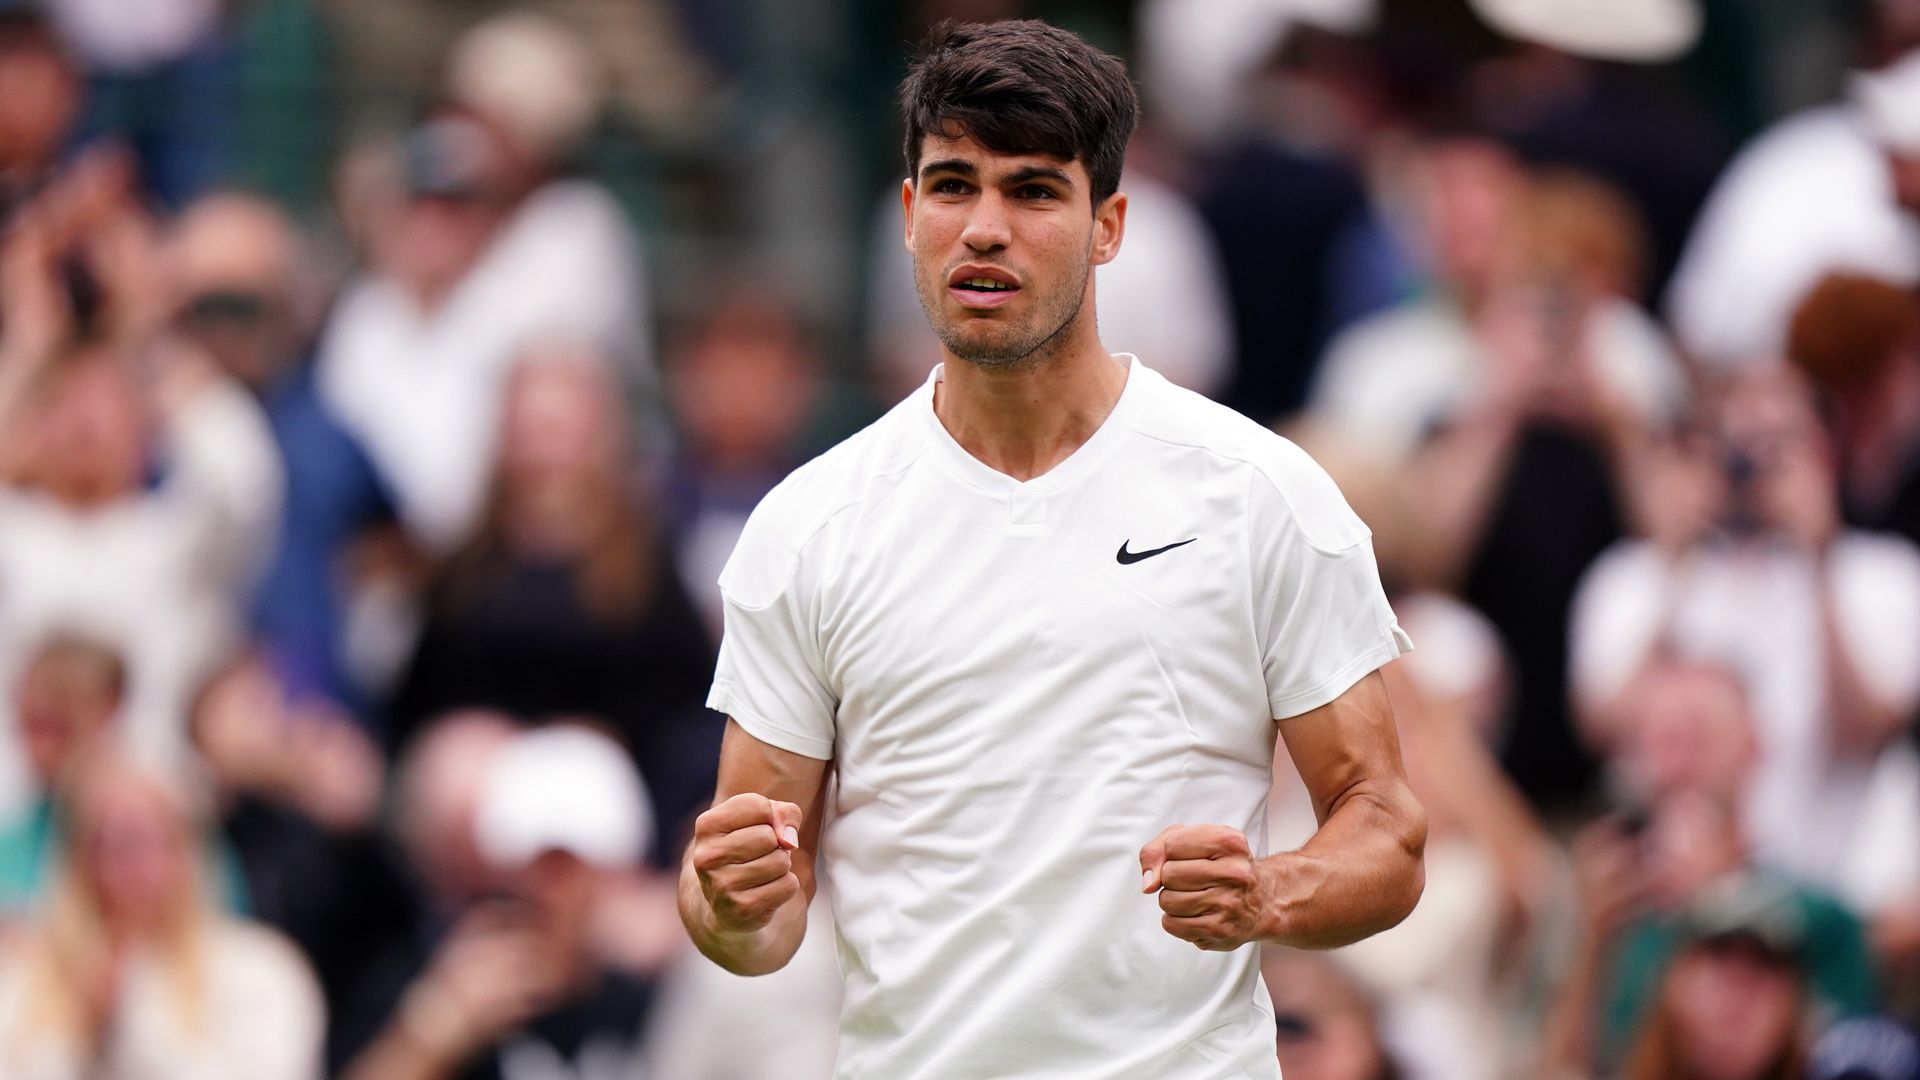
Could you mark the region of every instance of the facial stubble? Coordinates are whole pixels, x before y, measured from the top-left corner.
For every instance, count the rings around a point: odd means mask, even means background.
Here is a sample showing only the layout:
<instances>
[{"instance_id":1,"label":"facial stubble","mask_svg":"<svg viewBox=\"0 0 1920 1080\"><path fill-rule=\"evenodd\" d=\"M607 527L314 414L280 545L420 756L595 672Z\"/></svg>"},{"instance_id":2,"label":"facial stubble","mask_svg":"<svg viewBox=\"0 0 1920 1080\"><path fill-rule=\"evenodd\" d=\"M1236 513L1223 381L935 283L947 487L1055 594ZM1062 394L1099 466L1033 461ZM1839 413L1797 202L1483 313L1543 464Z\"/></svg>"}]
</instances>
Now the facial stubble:
<instances>
[{"instance_id":1,"label":"facial stubble","mask_svg":"<svg viewBox=\"0 0 1920 1080\"><path fill-rule=\"evenodd\" d=\"M1007 371L1038 366L1051 357L1083 310L1092 266L1090 260L1082 260L1081 271L1072 288L1063 290L1045 310L1036 313L1028 331L1011 340L996 340L992 334L986 340L970 339L964 330L964 322L978 317L974 315L958 321L947 318L944 307L944 275L937 278L920 272L918 253L914 256L917 293L932 330L951 354L980 368ZM1012 332L1014 326L1000 328Z\"/></svg>"}]
</instances>

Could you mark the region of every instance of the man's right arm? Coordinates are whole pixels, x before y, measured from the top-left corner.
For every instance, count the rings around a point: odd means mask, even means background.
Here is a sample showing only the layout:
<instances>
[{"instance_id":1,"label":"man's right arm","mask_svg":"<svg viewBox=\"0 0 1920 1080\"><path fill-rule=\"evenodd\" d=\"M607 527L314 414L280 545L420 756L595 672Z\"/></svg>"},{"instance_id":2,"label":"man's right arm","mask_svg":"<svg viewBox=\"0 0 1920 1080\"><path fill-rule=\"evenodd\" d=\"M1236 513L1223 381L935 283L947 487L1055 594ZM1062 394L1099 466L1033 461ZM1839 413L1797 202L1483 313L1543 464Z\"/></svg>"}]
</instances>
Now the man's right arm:
<instances>
[{"instance_id":1,"label":"man's right arm","mask_svg":"<svg viewBox=\"0 0 1920 1080\"><path fill-rule=\"evenodd\" d=\"M680 877L678 909L691 937L702 953L725 969L741 975L765 974L785 966L804 938L808 906L815 892L815 869L828 761L789 752L759 740L730 718L723 743L715 804L697 819Z\"/></svg>"}]
</instances>

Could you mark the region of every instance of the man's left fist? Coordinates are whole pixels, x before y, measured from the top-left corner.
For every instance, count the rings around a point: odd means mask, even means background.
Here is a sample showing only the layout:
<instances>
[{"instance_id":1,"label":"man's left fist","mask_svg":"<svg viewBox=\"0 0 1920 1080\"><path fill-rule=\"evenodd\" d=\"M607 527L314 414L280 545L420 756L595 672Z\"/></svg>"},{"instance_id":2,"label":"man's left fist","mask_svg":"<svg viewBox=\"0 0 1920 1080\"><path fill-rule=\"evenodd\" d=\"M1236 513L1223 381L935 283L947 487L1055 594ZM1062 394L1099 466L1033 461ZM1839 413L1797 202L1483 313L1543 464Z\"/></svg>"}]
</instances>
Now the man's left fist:
<instances>
[{"instance_id":1,"label":"man's left fist","mask_svg":"<svg viewBox=\"0 0 1920 1080\"><path fill-rule=\"evenodd\" d=\"M1144 894L1158 891L1163 927L1174 936L1210 951L1230 951L1258 938L1262 914L1262 884L1246 838L1240 831L1220 825L1170 826L1140 850Z\"/></svg>"}]
</instances>

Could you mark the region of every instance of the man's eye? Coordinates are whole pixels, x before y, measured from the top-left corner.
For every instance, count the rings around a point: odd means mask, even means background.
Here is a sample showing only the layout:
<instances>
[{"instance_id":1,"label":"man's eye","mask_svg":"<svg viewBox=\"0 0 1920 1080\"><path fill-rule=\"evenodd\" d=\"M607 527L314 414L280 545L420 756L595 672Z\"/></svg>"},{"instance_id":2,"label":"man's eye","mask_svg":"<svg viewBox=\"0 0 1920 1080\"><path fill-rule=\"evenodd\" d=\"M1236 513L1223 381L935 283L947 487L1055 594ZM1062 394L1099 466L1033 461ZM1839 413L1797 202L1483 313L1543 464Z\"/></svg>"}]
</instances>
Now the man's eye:
<instances>
[{"instance_id":1,"label":"man's eye","mask_svg":"<svg viewBox=\"0 0 1920 1080\"><path fill-rule=\"evenodd\" d=\"M1052 190L1038 185L1029 185L1020 189L1020 197L1031 199L1052 199L1056 197Z\"/></svg>"},{"instance_id":2,"label":"man's eye","mask_svg":"<svg viewBox=\"0 0 1920 1080\"><path fill-rule=\"evenodd\" d=\"M937 182L933 189L935 193L955 195L963 194L968 190L965 183L956 179L946 179Z\"/></svg>"}]
</instances>

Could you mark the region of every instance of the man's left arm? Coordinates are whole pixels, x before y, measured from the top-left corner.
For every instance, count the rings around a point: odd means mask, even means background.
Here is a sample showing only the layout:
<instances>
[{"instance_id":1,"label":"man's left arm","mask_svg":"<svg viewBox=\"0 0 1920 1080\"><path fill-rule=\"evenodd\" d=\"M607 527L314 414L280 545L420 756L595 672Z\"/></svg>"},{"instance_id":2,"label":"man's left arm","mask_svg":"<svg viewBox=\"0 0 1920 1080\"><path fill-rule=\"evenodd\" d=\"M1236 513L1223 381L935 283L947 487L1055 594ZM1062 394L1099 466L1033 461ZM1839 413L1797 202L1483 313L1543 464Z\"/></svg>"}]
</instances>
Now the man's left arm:
<instances>
[{"instance_id":1,"label":"man's left arm","mask_svg":"<svg viewBox=\"0 0 1920 1080\"><path fill-rule=\"evenodd\" d=\"M1255 940L1317 950L1351 943L1396 925L1411 912L1422 892L1426 817L1405 778L1391 705L1380 673L1367 675L1333 701L1281 722L1282 737L1314 804L1319 829L1300 850L1254 859L1244 834L1225 825L1174 825L1142 848L1143 892L1157 893L1167 932L1206 950L1225 951Z\"/></svg>"}]
</instances>

